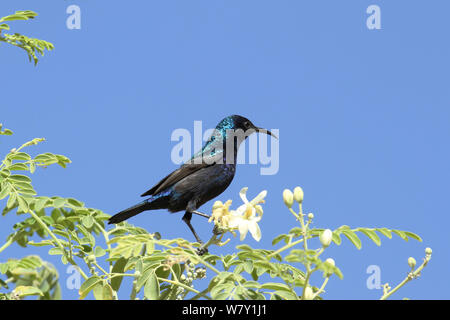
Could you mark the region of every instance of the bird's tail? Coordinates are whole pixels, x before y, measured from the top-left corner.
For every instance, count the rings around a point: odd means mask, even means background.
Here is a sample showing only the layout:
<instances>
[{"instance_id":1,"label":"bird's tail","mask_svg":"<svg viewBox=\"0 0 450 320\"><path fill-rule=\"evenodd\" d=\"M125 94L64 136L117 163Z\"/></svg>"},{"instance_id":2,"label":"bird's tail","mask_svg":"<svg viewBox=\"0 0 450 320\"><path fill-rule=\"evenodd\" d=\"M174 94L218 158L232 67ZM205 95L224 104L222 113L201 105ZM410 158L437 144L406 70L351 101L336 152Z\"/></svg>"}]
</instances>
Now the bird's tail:
<instances>
[{"instance_id":1,"label":"bird's tail","mask_svg":"<svg viewBox=\"0 0 450 320\"><path fill-rule=\"evenodd\" d=\"M146 200L136 205L122 211L109 218L108 224L116 224L128 219L144 211L148 210L161 209L165 207L167 200L163 197L152 198Z\"/></svg>"}]
</instances>

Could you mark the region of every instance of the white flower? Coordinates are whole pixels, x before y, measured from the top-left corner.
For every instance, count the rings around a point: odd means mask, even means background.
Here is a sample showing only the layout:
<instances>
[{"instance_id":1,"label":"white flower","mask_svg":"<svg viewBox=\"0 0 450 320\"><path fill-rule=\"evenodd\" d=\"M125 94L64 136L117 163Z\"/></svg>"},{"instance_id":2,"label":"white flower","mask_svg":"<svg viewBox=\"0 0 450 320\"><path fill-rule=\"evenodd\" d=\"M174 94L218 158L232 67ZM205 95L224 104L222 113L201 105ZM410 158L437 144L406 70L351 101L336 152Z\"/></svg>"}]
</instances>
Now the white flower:
<instances>
[{"instance_id":1,"label":"white flower","mask_svg":"<svg viewBox=\"0 0 450 320\"><path fill-rule=\"evenodd\" d=\"M320 234L319 239L321 243L324 248L328 247L331 243L332 239L332 234L333 234L331 230L330 229L326 229Z\"/></svg>"},{"instance_id":2,"label":"white flower","mask_svg":"<svg viewBox=\"0 0 450 320\"><path fill-rule=\"evenodd\" d=\"M302 203L302 201L303 203L304 193L301 187L296 187L294 190L294 200L298 202L298 203Z\"/></svg>"},{"instance_id":3,"label":"white flower","mask_svg":"<svg viewBox=\"0 0 450 320\"><path fill-rule=\"evenodd\" d=\"M413 257L409 257L408 260L408 265L413 269L416 265L416 261Z\"/></svg>"},{"instance_id":4,"label":"white flower","mask_svg":"<svg viewBox=\"0 0 450 320\"><path fill-rule=\"evenodd\" d=\"M283 192L283 200L285 204L288 208L291 208L293 204L294 198L293 192L288 189L285 189Z\"/></svg>"},{"instance_id":5,"label":"white flower","mask_svg":"<svg viewBox=\"0 0 450 320\"><path fill-rule=\"evenodd\" d=\"M233 201L229 200L225 202L225 204L220 201L216 201L213 206L212 213L211 218L210 216L209 222L214 221L215 225L224 229L228 228L228 224L231 217L230 213L229 208L232 202Z\"/></svg>"},{"instance_id":6,"label":"white flower","mask_svg":"<svg viewBox=\"0 0 450 320\"><path fill-rule=\"evenodd\" d=\"M248 188L246 187L240 191L240 196L244 204L240 206L237 210L231 212L231 217L229 221L229 227L238 229L240 233L240 241L244 240L249 230L253 237L256 241L260 241L261 237L261 231L257 223L262 219L263 209L259 204L264 203L264 199L267 194L266 190L263 191L251 201L248 201L246 195Z\"/></svg>"},{"instance_id":7,"label":"white flower","mask_svg":"<svg viewBox=\"0 0 450 320\"><path fill-rule=\"evenodd\" d=\"M329 258L325 260L325 263L327 263L334 267L335 266L335 262L334 259L330 258Z\"/></svg>"}]
</instances>

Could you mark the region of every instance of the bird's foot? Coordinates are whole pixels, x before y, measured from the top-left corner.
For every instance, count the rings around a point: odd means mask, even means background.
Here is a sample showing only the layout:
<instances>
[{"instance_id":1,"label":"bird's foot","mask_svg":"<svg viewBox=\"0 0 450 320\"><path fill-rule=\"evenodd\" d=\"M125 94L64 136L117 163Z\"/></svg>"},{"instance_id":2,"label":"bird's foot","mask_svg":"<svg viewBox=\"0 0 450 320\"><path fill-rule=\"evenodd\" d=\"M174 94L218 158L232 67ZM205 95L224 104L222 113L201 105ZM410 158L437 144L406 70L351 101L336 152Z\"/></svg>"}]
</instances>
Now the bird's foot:
<instances>
[{"instance_id":1,"label":"bird's foot","mask_svg":"<svg viewBox=\"0 0 450 320\"><path fill-rule=\"evenodd\" d=\"M216 225L215 225L212 232L213 232L213 234L217 236L221 235L225 233L225 230L224 230Z\"/></svg>"},{"instance_id":2,"label":"bird's foot","mask_svg":"<svg viewBox=\"0 0 450 320\"><path fill-rule=\"evenodd\" d=\"M205 254L208 253L208 249L207 248L202 246L203 247L201 247L197 249L197 253L200 257L201 256Z\"/></svg>"}]
</instances>

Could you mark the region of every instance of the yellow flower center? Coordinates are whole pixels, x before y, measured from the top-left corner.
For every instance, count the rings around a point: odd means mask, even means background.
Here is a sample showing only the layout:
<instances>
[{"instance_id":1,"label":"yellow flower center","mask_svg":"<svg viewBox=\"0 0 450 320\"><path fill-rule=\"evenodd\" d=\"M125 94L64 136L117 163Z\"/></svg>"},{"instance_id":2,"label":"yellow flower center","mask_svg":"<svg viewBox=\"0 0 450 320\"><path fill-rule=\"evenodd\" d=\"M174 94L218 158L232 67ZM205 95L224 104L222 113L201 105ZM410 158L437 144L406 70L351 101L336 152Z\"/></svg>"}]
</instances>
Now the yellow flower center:
<instances>
[{"instance_id":1,"label":"yellow flower center","mask_svg":"<svg viewBox=\"0 0 450 320\"><path fill-rule=\"evenodd\" d=\"M251 204L247 204L246 210L245 211L243 215L244 218L248 220L249 219L252 217L253 213L253 206Z\"/></svg>"}]
</instances>

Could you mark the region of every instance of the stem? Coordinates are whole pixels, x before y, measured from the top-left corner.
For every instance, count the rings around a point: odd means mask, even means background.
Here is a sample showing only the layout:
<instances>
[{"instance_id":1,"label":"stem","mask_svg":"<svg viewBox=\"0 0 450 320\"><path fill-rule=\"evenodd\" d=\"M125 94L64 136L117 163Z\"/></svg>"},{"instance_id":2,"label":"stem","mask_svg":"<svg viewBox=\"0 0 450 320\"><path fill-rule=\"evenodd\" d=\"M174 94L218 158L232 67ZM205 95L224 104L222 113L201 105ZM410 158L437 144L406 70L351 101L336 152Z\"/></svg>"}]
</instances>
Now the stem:
<instances>
[{"instance_id":1,"label":"stem","mask_svg":"<svg viewBox=\"0 0 450 320\"><path fill-rule=\"evenodd\" d=\"M387 299L407 283L412 280L419 276L420 273L428 263L431 258L431 256L427 255L422 264L414 271L409 273L405 279L398 285L393 289L388 292L384 293L384 295L379 299L381 300L385 300Z\"/></svg>"},{"instance_id":2,"label":"stem","mask_svg":"<svg viewBox=\"0 0 450 320\"><path fill-rule=\"evenodd\" d=\"M324 292L324 289L328 282L330 277L328 277L330 276L326 277L322 285L318 291L314 294L313 299L323 292Z\"/></svg>"},{"instance_id":3,"label":"stem","mask_svg":"<svg viewBox=\"0 0 450 320\"><path fill-rule=\"evenodd\" d=\"M221 272L208 263L198 255L193 247L189 247L189 249L193 252L189 254L193 256L207 267L213 271L218 274ZM175 247L162 243L159 241L155 240L155 243L161 246L171 249L175 249Z\"/></svg>"},{"instance_id":4,"label":"stem","mask_svg":"<svg viewBox=\"0 0 450 320\"><path fill-rule=\"evenodd\" d=\"M308 249L307 242L307 230L309 225L309 221L305 226L304 220L304 216L301 203L299 203L299 214L303 237L303 247L305 252L305 254ZM306 269L306 273L304 285L301 298L303 300L305 299L306 291L309 285L309 280L313 272L317 270L317 267L313 270L311 270L311 262L307 261L305 264Z\"/></svg>"},{"instance_id":5,"label":"stem","mask_svg":"<svg viewBox=\"0 0 450 320\"><path fill-rule=\"evenodd\" d=\"M109 236L105 229L101 227L101 226L98 222L94 220L94 224L100 229L104 238L109 251L110 253L111 251L111 246L109 242L110 241ZM109 263L109 271L111 274L113 266L113 262L111 260Z\"/></svg>"},{"instance_id":6,"label":"stem","mask_svg":"<svg viewBox=\"0 0 450 320\"><path fill-rule=\"evenodd\" d=\"M13 237L10 237L5 244L1 247L0 248L0 253L8 247L14 242L13 239Z\"/></svg>"},{"instance_id":7,"label":"stem","mask_svg":"<svg viewBox=\"0 0 450 320\"><path fill-rule=\"evenodd\" d=\"M208 298L210 298L205 295L210 291L209 288L206 288L206 289L199 293L190 299L192 300L196 300L202 297Z\"/></svg>"},{"instance_id":8,"label":"stem","mask_svg":"<svg viewBox=\"0 0 450 320\"><path fill-rule=\"evenodd\" d=\"M291 208L289 208L290 212L294 215L297 220L300 220L300 218L298 214Z\"/></svg>"},{"instance_id":9,"label":"stem","mask_svg":"<svg viewBox=\"0 0 450 320\"><path fill-rule=\"evenodd\" d=\"M83 271L76 263L73 259L67 252L64 247L59 240L49 228L40 218L39 216L35 214L31 209L27 212L39 223L55 242L57 245L63 252L69 263L70 263L78 268L78 270L85 280L89 278L87 276Z\"/></svg>"},{"instance_id":10,"label":"stem","mask_svg":"<svg viewBox=\"0 0 450 320\"><path fill-rule=\"evenodd\" d=\"M167 282L172 284L175 285L182 287L187 290L195 293L198 295L199 295L203 294L199 291L180 282L171 280L169 279L157 277L158 281ZM211 300L211 298L207 296L203 296L206 298L210 300Z\"/></svg>"},{"instance_id":11,"label":"stem","mask_svg":"<svg viewBox=\"0 0 450 320\"><path fill-rule=\"evenodd\" d=\"M137 279L133 280L133 282L132 291L130 295L130 300L136 300L137 291L136 288L137 283Z\"/></svg>"},{"instance_id":12,"label":"stem","mask_svg":"<svg viewBox=\"0 0 450 320\"><path fill-rule=\"evenodd\" d=\"M199 248L202 249L207 249L210 245L218 243L217 242L217 236L216 234L212 234L214 235L204 244Z\"/></svg>"},{"instance_id":13,"label":"stem","mask_svg":"<svg viewBox=\"0 0 450 320\"><path fill-rule=\"evenodd\" d=\"M300 239L296 241L291 243L287 244L281 248L267 256L269 258L270 258L296 245L304 241L304 239Z\"/></svg>"},{"instance_id":14,"label":"stem","mask_svg":"<svg viewBox=\"0 0 450 320\"><path fill-rule=\"evenodd\" d=\"M210 264L205 261L205 260L200 257L202 256L197 255L193 249L194 248L190 248L194 251L196 259L200 260L200 262L213 271L217 274L221 273L220 272L219 270L214 267Z\"/></svg>"},{"instance_id":15,"label":"stem","mask_svg":"<svg viewBox=\"0 0 450 320\"><path fill-rule=\"evenodd\" d=\"M93 262L94 265L105 274L107 275L109 273L105 271L97 262Z\"/></svg>"}]
</instances>

